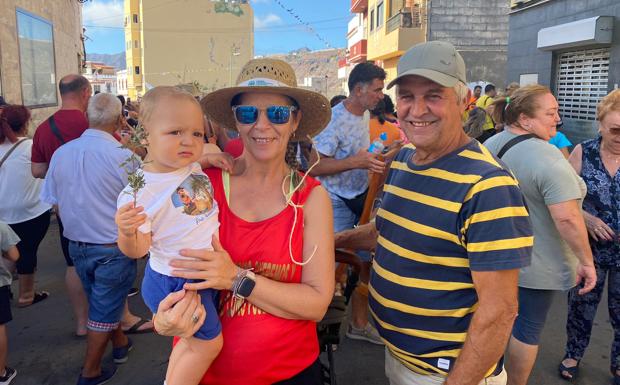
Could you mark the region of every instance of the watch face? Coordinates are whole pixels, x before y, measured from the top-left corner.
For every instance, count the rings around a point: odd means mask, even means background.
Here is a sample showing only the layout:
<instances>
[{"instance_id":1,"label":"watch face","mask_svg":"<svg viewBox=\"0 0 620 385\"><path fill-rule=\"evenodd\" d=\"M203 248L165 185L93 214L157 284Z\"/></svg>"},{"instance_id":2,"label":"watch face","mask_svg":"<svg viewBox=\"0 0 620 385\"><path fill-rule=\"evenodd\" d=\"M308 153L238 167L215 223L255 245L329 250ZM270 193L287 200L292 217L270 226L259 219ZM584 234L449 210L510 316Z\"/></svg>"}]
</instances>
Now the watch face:
<instances>
[{"instance_id":1,"label":"watch face","mask_svg":"<svg viewBox=\"0 0 620 385\"><path fill-rule=\"evenodd\" d=\"M247 298L251 293L255 286L255 281L247 277L243 277L238 289L237 293L241 296L245 298Z\"/></svg>"}]
</instances>

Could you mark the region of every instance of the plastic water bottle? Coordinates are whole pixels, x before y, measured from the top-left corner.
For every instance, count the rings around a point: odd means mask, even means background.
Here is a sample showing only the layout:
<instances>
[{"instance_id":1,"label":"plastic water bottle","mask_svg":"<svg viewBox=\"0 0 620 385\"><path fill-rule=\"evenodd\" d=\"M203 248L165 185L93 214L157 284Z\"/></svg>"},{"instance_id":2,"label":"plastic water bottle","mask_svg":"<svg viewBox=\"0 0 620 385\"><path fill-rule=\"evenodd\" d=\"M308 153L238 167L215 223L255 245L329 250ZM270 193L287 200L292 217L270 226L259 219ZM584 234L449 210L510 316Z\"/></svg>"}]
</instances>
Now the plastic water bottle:
<instances>
[{"instance_id":1,"label":"plastic water bottle","mask_svg":"<svg viewBox=\"0 0 620 385\"><path fill-rule=\"evenodd\" d=\"M387 140L387 136L386 132L382 132L379 137L379 138L372 142L368 148L368 152L378 155L382 154L382 153L385 148L385 146L384 142Z\"/></svg>"}]
</instances>

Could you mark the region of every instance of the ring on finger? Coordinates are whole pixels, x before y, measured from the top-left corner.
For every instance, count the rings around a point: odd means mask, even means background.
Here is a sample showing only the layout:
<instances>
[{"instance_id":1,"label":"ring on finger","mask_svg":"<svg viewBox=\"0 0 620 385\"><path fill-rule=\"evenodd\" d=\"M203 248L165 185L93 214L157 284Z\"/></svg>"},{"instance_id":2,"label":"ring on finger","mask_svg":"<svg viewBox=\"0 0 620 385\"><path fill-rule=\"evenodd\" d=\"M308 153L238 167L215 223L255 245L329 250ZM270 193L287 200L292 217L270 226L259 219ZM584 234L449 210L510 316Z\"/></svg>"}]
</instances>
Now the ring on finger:
<instances>
[{"instance_id":1,"label":"ring on finger","mask_svg":"<svg viewBox=\"0 0 620 385\"><path fill-rule=\"evenodd\" d=\"M194 313L191 318L192 321L195 325L198 322L200 317L196 314Z\"/></svg>"}]
</instances>

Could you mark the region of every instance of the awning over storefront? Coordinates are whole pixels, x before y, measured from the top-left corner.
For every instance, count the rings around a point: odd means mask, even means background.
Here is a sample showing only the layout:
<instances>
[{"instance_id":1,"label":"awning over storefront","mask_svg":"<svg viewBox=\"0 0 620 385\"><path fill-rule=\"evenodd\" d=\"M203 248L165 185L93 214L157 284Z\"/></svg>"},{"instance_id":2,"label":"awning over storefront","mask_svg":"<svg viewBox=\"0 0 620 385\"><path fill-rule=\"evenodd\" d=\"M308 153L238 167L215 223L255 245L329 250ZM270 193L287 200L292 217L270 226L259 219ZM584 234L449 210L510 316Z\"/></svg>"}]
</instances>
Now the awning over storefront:
<instances>
[{"instance_id":1,"label":"awning over storefront","mask_svg":"<svg viewBox=\"0 0 620 385\"><path fill-rule=\"evenodd\" d=\"M572 22L541 29L538 33L537 47L542 50L556 50L560 49L578 47L607 44L612 43L613 23L614 18L611 16L597 16L591 18L579 20Z\"/></svg>"}]
</instances>

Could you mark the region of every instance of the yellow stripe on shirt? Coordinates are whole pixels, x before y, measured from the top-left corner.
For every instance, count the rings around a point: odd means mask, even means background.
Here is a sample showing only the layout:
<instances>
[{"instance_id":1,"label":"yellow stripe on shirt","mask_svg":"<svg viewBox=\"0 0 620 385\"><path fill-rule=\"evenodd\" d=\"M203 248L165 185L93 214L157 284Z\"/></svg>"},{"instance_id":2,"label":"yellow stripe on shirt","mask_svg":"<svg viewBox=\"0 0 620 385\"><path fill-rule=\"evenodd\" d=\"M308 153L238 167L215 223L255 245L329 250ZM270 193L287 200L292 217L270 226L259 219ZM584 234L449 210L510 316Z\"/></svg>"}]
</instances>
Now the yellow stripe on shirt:
<instances>
[{"instance_id":1,"label":"yellow stripe on shirt","mask_svg":"<svg viewBox=\"0 0 620 385\"><path fill-rule=\"evenodd\" d=\"M476 194L483 191L493 188L505 186L518 186L516 180L509 176L498 176L483 180L475 184L470 190L464 198L464 202L466 202L472 198Z\"/></svg>"},{"instance_id":2,"label":"yellow stripe on shirt","mask_svg":"<svg viewBox=\"0 0 620 385\"><path fill-rule=\"evenodd\" d=\"M481 178L481 175L467 174L460 174L441 169L433 168L426 169L422 170L414 170L408 167L405 162L393 161L391 165L391 168L408 172L414 174L436 178L456 183L471 184L478 182Z\"/></svg>"},{"instance_id":3,"label":"yellow stripe on shirt","mask_svg":"<svg viewBox=\"0 0 620 385\"><path fill-rule=\"evenodd\" d=\"M486 242L475 242L467 244L467 252L484 252L504 250L515 249L529 247L533 247L534 236L524 237L505 239L498 240Z\"/></svg>"},{"instance_id":4,"label":"yellow stripe on shirt","mask_svg":"<svg viewBox=\"0 0 620 385\"><path fill-rule=\"evenodd\" d=\"M480 144L478 144L476 149L480 150L480 153L476 152L472 150L465 150L458 154L459 155L470 159L483 161L501 169L504 169L495 159L494 157L487 148Z\"/></svg>"},{"instance_id":5,"label":"yellow stripe on shirt","mask_svg":"<svg viewBox=\"0 0 620 385\"><path fill-rule=\"evenodd\" d=\"M464 229L467 230L470 224L477 223L505 218L516 217L527 217L529 214L525 207L521 206L515 207L505 207L497 209L480 212L472 214L465 222Z\"/></svg>"},{"instance_id":6,"label":"yellow stripe on shirt","mask_svg":"<svg viewBox=\"0 0 620 385\"><path fill-rule=\"evenodd\" d=\"M404 304L399 302L388 299L379 294L370 284L368 288L372 298L383 306L387 308L393 309L404 313L422 316L443 317L454 317L461 318L475 311L475 308L440 309L434 309L422 308Z\"/></svg>"},{"instance_id":7,"label":"yellow stripe on shirt","mask_svg":"<svg viewBox=\"0 0 620 385\"><path fill-rule=\"evenodd\" d=\"M392 213L382 208L377 211L377 216L393 223L396 225L405 229L425 236L442 239L461 245L461 243L457 235L428 226L418 223Z\"/></svg>"},{"instance_id":8,"label":"yellow stripe on shirt","mask_svg":"<svg viewBox=\"0 0 620 385\"><path fill-rule=\"evenodd\" d=\"M453 267L462 267L466 268L469 267L469 260L466 258L431 256L409 250L402 247L392 242L380 235L379 234L378 241L379 245L400 257L416 261L422 263Z\"/></svg>"},{"instance_id":9,"label":"yellow stripe on shirt","mask_svg":"<svg viewBox=\"0 0 620 385\"><path fill-rule=\"evenodd\" d=\"M432 280L428 280L401 276L387 270L380 265L377 260L375 260L372 267L375 273L389 282L410 288L417 288L427 290L432 290L451 291L469 289L475 288L474 287L473 283L459 282L447 282Z\"/></svg>"},{"instance_id":10,"label":"yellow stripe on shirt","mask_svg":"<svg viewBox=\"0 0 620 385\"><path fill-rule=\"evenodd\" d=\"M452 357L456 358L460 355L461 349L454 349L450 350L446 350L433 352L425 354L416 355L416 357L425 358L431 358Z\"/></svg>"},{"instance_id":11,"label":"yellow stripe on shirt","mask_svg":"<svg viewBox=\"0 0 620 385\"><path fill-rule=\"evenodd\" d=\"M377 323L384 329L394 331L398 333L421 338L442 341L456 342L463 343L466 338L466 332L460 333L435 332L429 331L425 331L416 329L408 328L400 328L396 326L390 324L378 318L371 308L369 311Z\"/></svg>"},{"instance_id":12,"label":"yellow stripe on shirt","mask_svg":"<svg viewBox=\"0 0 620 385\"><path fill-rule=\"evenodd\" d=\"M427 205L433 207L456 213L460 211L462 204L458 202L454 202L419 193L404 189L388 184L384 185L384 191L406 199Z\"/></svg>"},{"instance_id":13,"label":"yellow stripe on shirt","mask_svg":"<svg viewBox=\"0 0 620 385\"><path fill-rule=\"evenodd\" d=\"M384 342L388 348L390 353L399 361L408 368L413 371L419 374L427 375L440 373L447 376L447 373L423 361L417 359L408 353L383 339Z\"/></svg>"}]
</instances>

